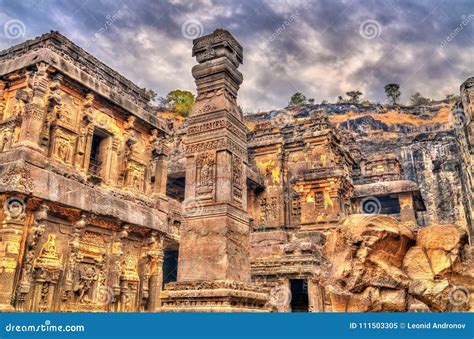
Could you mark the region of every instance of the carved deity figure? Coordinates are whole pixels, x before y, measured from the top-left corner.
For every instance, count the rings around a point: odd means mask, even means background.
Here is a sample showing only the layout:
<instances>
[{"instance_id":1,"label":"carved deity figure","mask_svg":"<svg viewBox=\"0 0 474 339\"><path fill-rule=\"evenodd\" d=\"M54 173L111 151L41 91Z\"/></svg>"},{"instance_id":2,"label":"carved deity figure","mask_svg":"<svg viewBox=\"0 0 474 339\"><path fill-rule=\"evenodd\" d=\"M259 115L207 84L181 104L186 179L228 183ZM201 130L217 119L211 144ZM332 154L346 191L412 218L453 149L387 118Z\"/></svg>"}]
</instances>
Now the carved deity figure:
<instances>
[{"instance_id":1,"label":"carved deity figure","mask_svg":"<svg viewBox=\"0 0 474 339\"><path fill-rule=\"evenodd\" d=\"M198 171L197 172L198 177L197 184L198 187L207 186L213 186L214 172L213 174L214 168L214 160L212 154L203 154L198 157L197 162Z\"/></svg>"},{"instance_id":2,"label":"carved deity figure","mask_svg":"<svg viewBox=\"0 0 474 339\"><path fill-rule=\"evenodd\" d=\"M90 291L92 287L94 282L98 279L98 275L96 267L89 265L84 265L79 273L79 277L74 288L74 292L78 297L78 301L82 303L88 301L87 293Z\"/></svg>"},{"instance_id":3,"label":"carved deity figure","mask_svg":"<svg viewBox=\"0 0 474 339\"><path fill-rule=\"evenodd\" d=\"M65 163L67 163L69 158L70 152L70 146L68 141L66 140L61 140L60 142L59 140L57 155L59 160Z\"/></svg>"},{"instance_id":4,"label":"carved deity figure","mask_svg":"<svg viewBox=\"0 0 474 339\"><path fill-rule=\"evenodd\" d=\"M19 99L16 99L15 105L14 105L12 113L12 117L22 117L24 113L25 107L25 105L23 101Z\"/></svg>"},{"instance_id":5,"label":"carved deity figure","mask_svg":"<svg viewBox=\"0 0 474 339\"><path fill-rule=\"evenodd\" d=\"M13 137L13 133L11 129L12 128L7 128L2 131L2 132L0 140L0 152L2 152L8 150L11 146Z\"/></svg>"}]
</instances>

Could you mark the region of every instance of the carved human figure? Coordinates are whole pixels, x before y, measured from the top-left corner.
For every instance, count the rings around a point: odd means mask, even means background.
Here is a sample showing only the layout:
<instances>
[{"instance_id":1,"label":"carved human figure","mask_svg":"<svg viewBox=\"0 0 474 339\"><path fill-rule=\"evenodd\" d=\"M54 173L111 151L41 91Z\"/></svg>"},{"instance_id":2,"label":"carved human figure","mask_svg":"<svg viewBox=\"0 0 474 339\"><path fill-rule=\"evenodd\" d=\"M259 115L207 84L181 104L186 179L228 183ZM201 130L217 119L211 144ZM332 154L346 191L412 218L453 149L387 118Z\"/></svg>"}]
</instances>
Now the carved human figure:
<instances>
[{"instance_id":1,"label":"carved human figure","mask_svg":"<svg viewBox=\"0 0 474 339\"><path fill-rule=\"evenodd\" d=\"M6 151L7 150L11 147L13 135L11 128L8 128L4 129L1 135L0 142L0 152Z\"/></svg>"},{"instance_id":2,"label":"carved human figure","mask_svg":"<svg viewBox=\"0 0 474 339\"><path fill-rule=\"evenodd\" d=\"M70 150L69 142L66 140L61 140L58 145L58 154L57 152L58 158L59 160L65 163L67 163L69 158Z\"/></svg>"},{"instance_id":3,"label":"carved human figure","mask_svg":"<svg viewBox=\"0 0 474 339\"><path fill-rule=\"evenodd\" d=\"M74 288L74 292L78 295L78 301L82 303L88 300L87 295L88 291L92 288L93 283L98 279L97 269L93 266L89 265L84 265L80 271L78 280Z\"/></svg>"}]
</instances>

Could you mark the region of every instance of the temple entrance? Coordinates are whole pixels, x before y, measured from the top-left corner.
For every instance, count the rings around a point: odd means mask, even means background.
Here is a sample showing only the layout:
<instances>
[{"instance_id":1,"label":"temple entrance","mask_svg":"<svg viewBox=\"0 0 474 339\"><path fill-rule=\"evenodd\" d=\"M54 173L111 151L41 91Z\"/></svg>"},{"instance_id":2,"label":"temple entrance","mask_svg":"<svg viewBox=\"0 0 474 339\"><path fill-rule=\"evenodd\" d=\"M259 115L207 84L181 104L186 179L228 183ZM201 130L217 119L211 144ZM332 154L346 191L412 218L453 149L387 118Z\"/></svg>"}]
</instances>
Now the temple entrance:
<instances>
[{"instance_id":1,"label":"temple entrance","mask_svg":"<svg viewBox=\"0 0 474 339\"><path fill-rule=\"evenodd\" d=\"M309 301L308 294L307 281L303 279L290 279L290 286L292 295L291 302L291 312L309 312Z\"/></svg>"}]
</instances>

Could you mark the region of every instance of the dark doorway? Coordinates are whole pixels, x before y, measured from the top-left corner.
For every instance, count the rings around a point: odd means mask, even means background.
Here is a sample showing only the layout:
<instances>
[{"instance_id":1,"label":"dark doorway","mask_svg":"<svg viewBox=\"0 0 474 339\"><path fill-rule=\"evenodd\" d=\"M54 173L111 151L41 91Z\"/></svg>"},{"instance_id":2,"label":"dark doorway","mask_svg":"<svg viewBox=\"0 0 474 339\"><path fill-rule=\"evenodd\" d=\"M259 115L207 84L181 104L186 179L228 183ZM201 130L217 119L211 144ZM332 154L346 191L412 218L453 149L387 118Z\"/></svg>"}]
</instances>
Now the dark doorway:
<instances>
[{"instance_id":1,"label":"dark doorway","mask_svg":"<svg viewBox=\"0 0 474 339\"><path fill-rule=\"evenodd\" d=\"M178 250L166 250L165 252L163 264L163 288L166 283L173 282L177 281L178 261Z\"/></svg>"},{"instance_id":2,"label":"dark doorway","mask_svg":"<svg viewBox=\"0 0 474 339\"><path fill-rule=\"evenodd\" d=\"M291 308L292 312L309 312L309 301L308 297L307 284L306 280L302 279L291 279L290 284L292 296L291 301Z\"/></svg>"}]
</instances>

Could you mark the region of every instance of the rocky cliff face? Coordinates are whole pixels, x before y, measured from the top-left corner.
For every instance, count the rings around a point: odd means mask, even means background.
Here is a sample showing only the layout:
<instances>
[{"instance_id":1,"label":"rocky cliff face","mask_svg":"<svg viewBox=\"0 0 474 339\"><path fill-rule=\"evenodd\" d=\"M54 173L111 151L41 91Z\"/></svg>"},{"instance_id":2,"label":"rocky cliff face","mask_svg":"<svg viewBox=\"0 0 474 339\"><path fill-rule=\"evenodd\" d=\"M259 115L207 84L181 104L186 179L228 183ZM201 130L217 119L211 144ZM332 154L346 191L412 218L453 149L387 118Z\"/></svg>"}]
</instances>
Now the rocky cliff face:
<instances>
[{"instance_id":1,"label":"rocky cliff face","mask_svg":"<svg viewBox=\"0 0 474 339\"><path fill-rule=\"evenodd\" d=\"M408 311L463 311L472 310L469 290L473 289L474 278L467 233L459 227L448 225L435 225L424 228L415 233L403 224L388 216L380 215L364 215L356 214L349 217L340 228L334 231L329 235L324 248L324 253L331 266L328 277L325 283L328 287L333 311L346 312L389 311L403 312Z\"/></svg>"},{"instance_id":2,"label":"rocky cliff face","mask_svg":"<svg viewBox=\"0 0 474 339\"><path fill-rule=\"evenodd\" d=\"M418 224L424 226L435 224L455 224L464 228L472 235L471 207L472 203L470 177L467 173L468 167L461 153L465 152L454 130L455 118L452 113L453 107L449 102L438 102L428 106L412 107L383 107L379 105L371 105L367 106L343 104L339 105L332 104L296 107L265 113L254 114L247 116L247 125L251 130L255 124L263 120L271 120L275 125L283 126L288 123L311 118L312 111L327 114L330 120L346 137L346 146L351 150L351 154L357 161L375 153L393 152L397 157L402 167L405 179L418 183L427 210L418 214Z\"/></svg>"}]
</instances>

